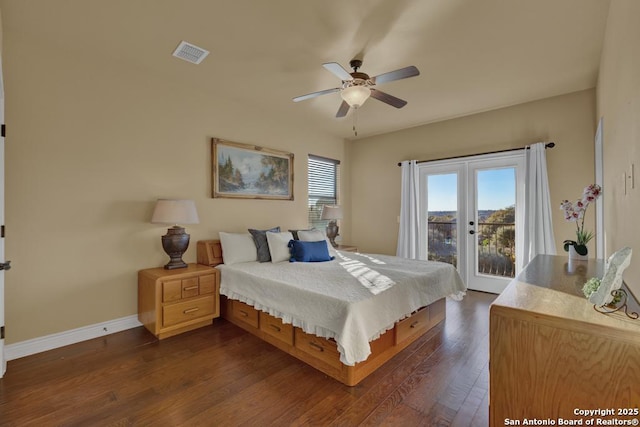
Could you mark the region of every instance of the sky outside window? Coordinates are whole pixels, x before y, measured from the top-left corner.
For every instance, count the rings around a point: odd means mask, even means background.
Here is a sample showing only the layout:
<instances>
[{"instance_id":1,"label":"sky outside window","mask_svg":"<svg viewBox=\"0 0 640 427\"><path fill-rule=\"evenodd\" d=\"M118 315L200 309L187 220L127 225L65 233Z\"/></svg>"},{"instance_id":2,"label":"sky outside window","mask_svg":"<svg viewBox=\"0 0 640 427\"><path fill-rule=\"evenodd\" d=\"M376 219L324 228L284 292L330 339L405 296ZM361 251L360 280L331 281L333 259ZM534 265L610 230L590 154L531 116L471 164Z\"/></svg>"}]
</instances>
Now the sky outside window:
<instances>
[{"instance_id":1,"label":"sky outside window","mask_svg":"<svg viewBox=\"0 0 640 427\"><path fill-rule=\"evenodd\" d=\"M457 211L457 173L450 174L430 175L427 177L428 181L428 211Z\"/></svg>"},{"instance_id":2,"label":"sky outside window","mask_svg":"<svg viewBox=\"0 0 640 427\"><path fill-rule=\"evenodd\" d=\"M515 205L515 168L504 168L502 169L491 169L478 171L477 177L478 195L478 210L498 210Z\"/></svg>"},{"instance_id":3,"label":"sky outside window","mask_svg":"<svg viewBox=\"0 0 640 427\"><path fill-rule=\"evenodd\" d=\"M491 169L478 171L477 183L478 187L478 210L497 210L515 205L515 168L504 168L502 169ZM450 174L428 175L428 211L457 211L457 173Z\"/></svg>"}]
</instances>

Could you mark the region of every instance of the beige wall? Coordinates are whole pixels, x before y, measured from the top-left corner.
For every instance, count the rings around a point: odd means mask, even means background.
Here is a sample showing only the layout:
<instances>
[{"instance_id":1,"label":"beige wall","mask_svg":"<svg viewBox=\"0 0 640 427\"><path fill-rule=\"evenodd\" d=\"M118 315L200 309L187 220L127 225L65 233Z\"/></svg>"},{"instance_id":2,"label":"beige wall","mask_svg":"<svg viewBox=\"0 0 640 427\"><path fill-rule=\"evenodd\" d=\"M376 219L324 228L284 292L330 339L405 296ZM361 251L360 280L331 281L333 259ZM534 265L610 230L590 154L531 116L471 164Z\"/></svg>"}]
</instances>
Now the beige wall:
<instances>
[{"instance_id":1,"label":"beige wall","mask_svg":"<svg viewBox=\"0 0 640 427\"><path fill-rule=\"evenodd\" d=\"M604 218L606 239L605 238L606 253L610 254L625 246L631 247L635 252L630 266L624 275L624 279L637 297L640 296L640 262L639 257L640 227L638 223L640 208L640 162L640 26L637 21L640 14L640 2L633 0L616 0L611 3L607 24L597 91L598 97L598 117L603 117L603 126L605 206ZM635 188L624 192L624 182L628 173L631 164L635 165Z\"/></svg>"},{"instance_id":2,"label":"beige wall","mask_svg":"<svg viewBox=\"0 0 640 427\"><path fill-rule=\"evenodd\" d=\"M559 206L561 199L578 199L584 187L594 181L594 143L595 91L592 89L466 117L427 125L351 142L348 148L351 160L352 242L364 251L395 254L397 239L400 204L400 168L396 165L400 160L425 160L520 147L539 141L555 141L556 147L547 152L548 166L554 227L558 250L562 251L561 243L565 239L575 239L575 224L564 221ZM586 227L593 230L594 212L588 212ZM595 254L595 244L591 243L590 248Z\"/></svg>"},{"instance_id":3,"label":"beige wall","mask_svg":"<svg viewBox=\"0 0 640 427\"><path fill-rule=\"evenodd\" d=\"M306 158L309 153L340 159L344 166L344 140L306 132L304 126L219 96L169 84L155 74L117 61L103 61L72 55L44 40L26 40L9 32L4 35L4 69L8 134L6 141L6 252L14 267L6 277L6 340L9 344L137 313L137 270L162 265L168 261L159 239L167 227L148 223L157 197L195 198L202 223L186 227L192 242L184 260L195 263L197 239L217 238L217 231L243 231L250 227L306 227ZM295 202L210 199L210 138L214 136L295 153ZM348 197L348 179L344 179L344 195Z\"/></svg>"},{"instance_id":4,"label":"beige wall","mask_svg":"<svg viewBox=\"0 0 640 427\"><path fill-rule=\"evenodd\" d=\"M195 198L202 224L187 226L193 242L184 260L195 262L195 240L216 237L218 231L242 231L249 227L306 227L306 156L310 153L340 159L343 167L342 193L347 215L341 226L343 241L370 252L395 253L400 180L398 161L411 158L424 159L517 147L541 140L553 140L559 145L548 153L553 206L563 198L575 198L592 179L595 94L590 90L347 143L332 137L308 133L304 126L257 108L183 86L172 86L149 70L135 68L124 62L81 58L43 40L24 39L8 32L2 37L8 135L6 139L6 252L14 267L6 277L5 307L8 344L137 313L136 276L138 269L163 265L167 260L159 241L166 228L148 223L156 197ZM215 136L295 153L295 202L210 199L210 138ZM559 208L554 216L557 241L573 236L574 228L561 219Z\"/></svg>"}]
</instances>

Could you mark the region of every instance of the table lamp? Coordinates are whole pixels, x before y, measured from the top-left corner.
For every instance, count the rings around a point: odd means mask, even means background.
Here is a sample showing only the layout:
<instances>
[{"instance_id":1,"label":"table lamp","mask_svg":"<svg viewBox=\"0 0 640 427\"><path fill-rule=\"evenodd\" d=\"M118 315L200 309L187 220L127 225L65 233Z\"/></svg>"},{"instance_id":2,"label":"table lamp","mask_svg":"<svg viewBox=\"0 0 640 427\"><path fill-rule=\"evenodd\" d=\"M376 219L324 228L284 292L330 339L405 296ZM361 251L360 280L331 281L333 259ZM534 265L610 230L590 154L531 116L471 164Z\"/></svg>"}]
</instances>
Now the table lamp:
<instances>
[{"instance_id":1,"label":"table lamp","mask_svg":"<svg viewBox=\"0 0 640 427\"><path fill-rule=\"evenodd\" d=\"M321 216L321 220L330 220L326 228L326 234L329 239L330 243L335 247L339 246L335 241L335 239L338 235L339 228L337 224L337 220L342 219L343 216L341 207L337 205L324 205Z\"/></svg>"},{"instance_id":2,"label":"table lamp","mask_svg":"<svg viewBox=\"0 0 640 427\"><path fill-rule=\"evenodd\" d=\"M194 200L166 199L158 199L155 208L151 221L151 223L158 224L174 224L174 226L168 229L166 235L162 236L162 245L170 260L163 268L167 269L187 268L187 264L182 260L182 256L189 246L190 235L186 233L184 228L177 224L199 224L199 219Z\"/></svg>"}]
</instances>

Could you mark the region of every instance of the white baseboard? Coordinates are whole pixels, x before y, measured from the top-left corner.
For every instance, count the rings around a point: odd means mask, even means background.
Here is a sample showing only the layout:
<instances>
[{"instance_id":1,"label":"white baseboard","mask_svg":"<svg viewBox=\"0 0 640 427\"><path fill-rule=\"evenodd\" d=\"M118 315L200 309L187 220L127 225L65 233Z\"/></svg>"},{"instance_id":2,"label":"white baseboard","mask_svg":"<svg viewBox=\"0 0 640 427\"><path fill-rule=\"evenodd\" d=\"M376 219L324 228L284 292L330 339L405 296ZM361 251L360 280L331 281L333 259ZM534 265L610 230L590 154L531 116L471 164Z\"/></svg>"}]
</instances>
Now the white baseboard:
<instances>
[{"instance_id":1,"label":"white baseboard","mask_svg":"<svg viewBox=\"0 0 640 427\"><path fill-rule=\"evenodd\" d=\"M24 341L9 345L5 345L5 360L12 360L42 352L87 340L134 328L142 325L138 320L136 315L129 316L58 333Z\"/></svg>"}]
</instances>

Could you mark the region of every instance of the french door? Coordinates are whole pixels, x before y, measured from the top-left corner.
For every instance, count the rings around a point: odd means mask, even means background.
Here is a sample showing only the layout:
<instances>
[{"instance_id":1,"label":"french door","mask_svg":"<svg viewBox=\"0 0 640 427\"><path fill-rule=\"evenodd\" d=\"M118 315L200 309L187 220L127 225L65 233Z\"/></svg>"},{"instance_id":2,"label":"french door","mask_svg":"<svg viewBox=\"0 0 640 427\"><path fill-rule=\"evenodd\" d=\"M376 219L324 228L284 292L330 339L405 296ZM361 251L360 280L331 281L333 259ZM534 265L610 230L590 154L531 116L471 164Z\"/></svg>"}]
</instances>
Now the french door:
<instances>
[{"instance_id":1,"label":"french door","mask_svg":"<svg viewBox=\"0 0 640 427\"><path fill-rule=\"evenodd\" d=\"M2 231L0 235L0 262L4 263L4 207L4 136L0 134L0 224L2 227ZM6 371L6 362L4 354L4 327L5 323L4 308L4 270L0 270L0 357L0 379ZM2 63L0 57L0 124L4 125L4 91L3 86Z\"/></svg>"},{"instance_id":2,"label":"french door","mask_svg":"<svg viewBox=\"0 0 640 427\"><path fill-rule=\"evenodd\" d=\"M420 238L421 258L451 263L457 268L468 288L493 293L500 293L519 271L518 257L523 253L522 248L524 185L524 154L505 154L477 156L420 164L421 226L422 232Z\"/></svg>"}]
</instances>

